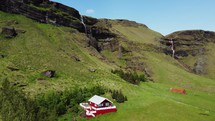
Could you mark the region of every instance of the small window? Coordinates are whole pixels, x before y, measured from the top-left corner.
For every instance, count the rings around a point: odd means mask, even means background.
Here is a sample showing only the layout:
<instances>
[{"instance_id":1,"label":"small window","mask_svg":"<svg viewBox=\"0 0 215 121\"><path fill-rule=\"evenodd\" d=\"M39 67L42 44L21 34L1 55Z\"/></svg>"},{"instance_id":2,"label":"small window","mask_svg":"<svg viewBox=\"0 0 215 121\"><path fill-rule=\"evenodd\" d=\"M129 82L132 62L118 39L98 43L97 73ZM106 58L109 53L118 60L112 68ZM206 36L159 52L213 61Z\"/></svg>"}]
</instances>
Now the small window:
<instances>
[{"instance_id":1,"label":"small window","mask_svg":"<svg viewBox=\"0 0 215 121\"><path fill-rule=\"evenodd\" d=\"M109 103L105 103L105 106L109 106L110 104Z\"/></svg>"}]
</instances>

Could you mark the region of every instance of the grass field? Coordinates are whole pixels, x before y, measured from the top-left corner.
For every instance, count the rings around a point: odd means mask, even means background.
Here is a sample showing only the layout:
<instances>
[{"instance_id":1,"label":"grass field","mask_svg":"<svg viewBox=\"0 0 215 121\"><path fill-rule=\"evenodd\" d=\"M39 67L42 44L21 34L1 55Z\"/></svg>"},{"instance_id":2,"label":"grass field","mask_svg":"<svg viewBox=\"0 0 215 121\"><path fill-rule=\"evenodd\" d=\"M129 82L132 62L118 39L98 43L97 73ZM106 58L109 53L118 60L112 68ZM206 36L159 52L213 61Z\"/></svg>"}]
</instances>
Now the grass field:
<instances>
[{"instance_id":1,"label":"grass field","mask_svg":"<svg viewBox=\"0 0 215 121\"><path fill-rule=\"evenodd\" d=\"M127 26L122 26L118 23L112 23L114 31L123 36L127 41L131 42L135 45L125 45L132 50L132 55L127 55L126 59L138 58L150 69L152 78L155 83L149 82L142 83L139 85L133 85L126 82L119 77L111 73L111 69L127 66L125 60L121 60L117 58L118 53L116 52L105 51L101 52L108 59L112 60L116 63L110 63L98 58L102 56L92 48L87 47L86 36L71 28L42 24L31 20L19 15L7 14L0 11L0 28L7 25L8 21L15 20L20 24L11 24L16 28L26 30L26 33L22 34L18 34L18 36L12 39L6 39L1 36L0 39L0 54L5 54L6 58L0 59L0 78L7 78L11 81L17 81L27 85L23 89L33 95L43 92L44 93L48 90L63 90L67 88L82 87L88 87L99 84L112 89L121 89L128 98L128 101L122 104L114 102L117 107L117 113L115 113L104 115L91 119L75 118L81 121L89 120L90 121L173 121L215 121L215 80L206 77L193 74L189 72L174 59L160 52L154 51L149 45L159 46L160 42L156 40L163 35L142 26L137 27ZM40 73L48 69L52 69L57 71L57 77L52 79L47 79L41 82L36 79L41 77ZM183 95L169 92L170 87L179 87L187 89L187 94ZM72 116L68 114L59 118L62 121L66 119L71 120ZM15 67L21 70L13 72L7 69L7 66ZM80 63L73 58L74 56L80 59ZM88 71L95 68L95 72ZM214 57L212 52L210 57ZM104 96L111 97L108 94ZM124 45L129 43L123 42Z\"/></svg>"}]
</instances>

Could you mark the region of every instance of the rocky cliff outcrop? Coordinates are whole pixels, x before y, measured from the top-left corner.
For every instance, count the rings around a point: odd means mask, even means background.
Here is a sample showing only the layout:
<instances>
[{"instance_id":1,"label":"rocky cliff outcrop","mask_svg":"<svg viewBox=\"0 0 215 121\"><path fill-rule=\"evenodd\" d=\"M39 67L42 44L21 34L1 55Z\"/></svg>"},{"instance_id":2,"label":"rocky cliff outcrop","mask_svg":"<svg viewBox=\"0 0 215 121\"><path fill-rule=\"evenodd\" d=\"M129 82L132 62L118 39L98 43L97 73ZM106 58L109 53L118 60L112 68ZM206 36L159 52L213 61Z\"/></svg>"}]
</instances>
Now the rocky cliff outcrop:
<instances>
[{"instance_id":1,"label":"rocky cliff outcrop","mask_svg":"<svg viewBox=\"0 0 215 121\"><path fill-rule=\"evenodd\" d=\"M104 19L97 19L85 16L84 17L84 21L87 27L87 32L86 30L89 40L89 45L94 47L97 51L108 50L113 51L118 50L119 41L118 43L117 39L116 41L117 35L111 31L112 27L110 23L108 22L112 20Z\"/></svg>"},{"instance_id":2,"label":"rocky cliff outcrop","mask_svg":"<svg viewBox=\"0 0 215 121\"><path fill-rule=\"evenodd\" d=\"M164 37L161 42L164 46L164 52L168 55L173 55L173 49L174 51L174 58L177 59L184 64L190 68L194 73L199 74L206 74L207 72L208 71L204 68L207 64L207 54L208 50L207 45L209 43L215 43L215 32L199 30L188 30L186 31L181 31L175 32ZM188 59L189 61L189 62L187 61ZM193 63L193 65L190 64Z\"/></svg>"},{"instance_id":3,"label":"rocky cliff outcrop","mask_svg":"<svg viewBox=\"0 0 215 121\"><path fill-rule=\"evenodd\" d=\"M205 44L210 42L215 43L215 32L206 31L200 30L186 30L188 31L183 31L175 32L164 37L162 42L161 43L166 46L164 50L165 53L169 55L172 55L172 51L171 48L172 44L171 41L173 41L175 53L175 58L177 58L186 57L190 55L194 56L201 55L199 54L203 55L206 51L206 50L204 47Z\"/></svg>"},{"instance_id":4,"label":"rocky cliff outcrop","mask_svg":"<svg viewBox=\"0 0 215 121\"><path fill-rule=\"evenodd\" d=\"M1 0L0 5L0 10L11 13L20 14L32 19L33 19L39 22L65 26L72 27L82 32L85 32L84 27L80 20L80 15L78 11L72 8L56 2L52 2L48 0Z\"/></svg>"}]
</instances>

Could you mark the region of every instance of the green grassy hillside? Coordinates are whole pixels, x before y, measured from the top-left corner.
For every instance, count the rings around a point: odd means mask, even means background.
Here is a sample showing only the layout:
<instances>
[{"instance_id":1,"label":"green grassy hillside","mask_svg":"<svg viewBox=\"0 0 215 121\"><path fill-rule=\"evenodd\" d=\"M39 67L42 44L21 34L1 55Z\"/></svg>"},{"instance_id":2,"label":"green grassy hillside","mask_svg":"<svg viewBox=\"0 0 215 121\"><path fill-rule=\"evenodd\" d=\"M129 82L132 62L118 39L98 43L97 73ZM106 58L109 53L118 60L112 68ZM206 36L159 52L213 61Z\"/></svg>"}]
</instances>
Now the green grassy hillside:
<instances>
[{"instance_id":1,"label":"green grassy hillside","mask_svg":"<svg viewBox=\"0 0 215 121\"><path fill-rule=\"evenodd\" d=\"M6 39L1 36L1 53L5 55L6 57L0 60L1 62L1 77L6 77L13 81L19 81L28 85L26 88L30 88L31 91L46 90L45 88L50 89L54 88L61 89L68 86L69 87L79 85L87 85L87 83L95 83L104 81L105 80L100 78L107 76L110 76L110 72L106 74L106 71L109 71L112 67L105 63L100 60L96 56L101 56L92 48L86 48L87 44L85 35L71 28L61 27L57 27L52 25L44 24L39 23L18 15L12 15L1 12L1 19L1 27L6 26L7 23L13 20L17 21L20 24L12 24L17 29L21 29L27 32L23 34L18 34L18 36L12 39ZM48 69L56 70L57 78L50 80L45 81L41 83L36 79L40 77L40 73ZM20 69L20 71L12 72L6 67L14 67ZM90 72L89 69L93 69L98 70L94 73ZM75 61L77 57L81 61Z\"/></svg>"},{"instance_id":2,"label":"green grassy hillside","mask_svg":"<svg viewBox=\"0 0 215 121\"><path fill-rule=\"evenodd\" d=\"M128 101L124 103L120 104L114 101L117 107L117 113L104 115L91 119L84 119L77 116L76 119L82 121L86 120L99 121L184 121L214 121L215 117L215 81L206 77L193 74L188 71L176 60L166 55L160 50L161 46L159 40L162 35L149 29L145 26L137 24L129 24L118 21L108 20L112 27L110 31L118 35L117 39L125 51L119 59L119 50L113 52L109 50L104 50L99 53L92 47L88 47L86 35L74 29L70 28L38 23L22 16L0 12L0 29L15 20L19 24L10 24L17 29L25 30L27 33L19 33L17 37L10 39L5 39L2 35L0 38L0 53L6 56L0 59L0 79L7 78L12 82L19 82L25 92L29 92L32 96L39 93L44 93L49 90L63 90L67 88L82 87L90 87L94 85L103 85L110 89L121 89L124 94L128 97ZM133 85L123 80L119 77L111 73L111 69L118 69L121 68L126 71L135 70L139 73L148 73L150 77L147 77L154 82L143 82L139 85ZM57 77L51 79L47 78L41 82L38 78L43 78L40 73L49 69L56 70ZM169 92L170 87L178 87L187 89L187 94L183 95ZM58 118L61 120L70 120L75 118L68 114ZM6 67L17 67L20 71L11 71ZM89 71L92 69L96 70L95 72ZM111 99L109 94L105 95ZM80 61L75 60L78 58Z\"/></svg>"}]
</instances>

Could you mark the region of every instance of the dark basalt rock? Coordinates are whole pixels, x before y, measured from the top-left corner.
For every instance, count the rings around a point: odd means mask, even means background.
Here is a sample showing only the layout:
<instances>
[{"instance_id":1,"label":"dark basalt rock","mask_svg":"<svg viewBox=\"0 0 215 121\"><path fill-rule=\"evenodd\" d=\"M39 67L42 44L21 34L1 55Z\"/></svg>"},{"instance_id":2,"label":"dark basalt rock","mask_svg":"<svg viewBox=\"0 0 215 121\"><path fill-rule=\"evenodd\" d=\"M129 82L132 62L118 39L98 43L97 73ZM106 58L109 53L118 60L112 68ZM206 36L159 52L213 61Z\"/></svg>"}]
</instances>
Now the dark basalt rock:
<instances>
[{"instance_id":1,"label":"dark basalt rock","mask_svg":"<svg viewBox=\"0 0 215 121\"><path fill-rule=\"evenodd\" d=\"M19 71L19 69L17 68L8 66L7 68L12 71Z\"/></svg>"},{"instance_id":2,"label":"dark basalt rock","mask_svg":"<svg viewBox=\"0 0 215 121\"><path fill-rule=\"evenodd\" d=\"M84 18L84 23L87 25L95 25L98 21L98 19L86 16L82 17Z\"/></svg>"},{"instance_id":3,"label":"dark basalt rock","mask_svg":"<svg viewBox=\"0 0 215 121\"><path fill-rule=\"evenodd\" d=\"M66 26L74 28L82 32L85 32L83 24L80 21L80 15L78 11L72 8L56 2L52 2L48 0L5 0L1 0L0 6L0 10L11 13L20 14L37 21L39 22L46 23L50 23L50 24Z\"/></svg>"},{"instance_id":4,"label":"dark basalt rock","mask_svg":"<svg viewBox=\"0 0 215 121\"><path fill-rule=\"evenodd\" d=\"M64 12L73 17L78 19L79 21L81 17L81 16L77 10L73 8L66 6L60 3L54 2L50 2L48 3L52 5L52 7L53 7L57 10L63 12Z\"/></svg>"},{"instance_id":5,"label":"dark basalt rock","mask_svg":"<svg viewBox=\"0 0 215 121\"><path fill-rule=\"evenodd\" d=\"M5 58L5 55L1 54L0 55L0 59Z\"/></svg>"},{"instance_id":6,"label":"dark basalt rock","mask_svg":"<svg viewBox=\"0 0 215 121\"><path fill-rule=\"evenodd\" d=\"M91 28L91 32L94 38L95 37L96 39L100 39L113 38L117 36L111 32L110 31L109 29L101 27L99 27L95 26Z\"/></svg>"},{"instance_id":7,"label":"dark basalt rock","mask_svg":"<svg viewBox=\"0 0 215 121\"><path fill-rule=\"evenodd\" d=\"M15 29L13 28L15 27L3 27L2 30L1 34L6 38L12 38L16 36L17 34Z\"/></svg>"},{"instance_id":8,"label":"dark basalt rock","mask_svg":"<svg viewBox=\"0 0 215 121\"><path fill-rule=\"evenodd\" d=\"M79 57L75 55L72 55L71 58L78 62L80 62L81 61Z\"/></svg>"},{"instance_id":9,"label":"dark basalt rock","mask_svg":"<svg viewBox=\"0 0 215 121\"><path fill-rule=\"evenodd\" d=\"M21 83L17 81L9 83L13 86L19 85Z\"/></svg>"},{"instance_id":10,"label":"dark basalt rock","mask_svg":"<svg viewBox=\"0 0 215 121\"><path fill-rule=\"evenodd\" d=\"M23 0L24 3L29 4L33 4L38 6L39 5L46 2L49 2L49 0Z\"/></svg>"},{"instance_id":11,"label":"dark basalt rock","mask_svg":"<svg viewBox=\"0 0 215 121\"><path fill-rule=\"evenodd\" d=\"M138 23L137 22L124 19L118 19L117 22L121 24L121 25L135 27L142 26L146 28L148 28L146 25Z\"/></svg>"},{"instance_id":12,"label":"dark basalt rock","mask_svg":"<svg viewBox=\"0 0 215 121\"><path fill-rule=\"evenodd\" d=\"M26 31L25 30L17 29L16 28L16 32L19 33L26 33Z\"/></svg>"},{"instance_id":13,"label":"dark basalt rock","mask_svg":"<svg viewBox=\"0 0 215 121\"><path fill-rule=\"evenodd\" d=\"M92 36L92 35L88 35L89 41L88 39L89 46L90 46L94 47L99 53L101 50L99 46L98 41L95 37Z\"/></svg>"},{"instance_id":14,"label":"dark basalt rock","mask_svg":"<svg viewBox=\"0 0 215 121\"><path fill-rule=\"evenodd\" d=\"M53 70L48 70L41 73L41 74L47 77L52 78L55 76L55 71Z\"/></svg>"},{"instance_id":15,"label":"dark basalt rock","mask_svg":"<svg viewBox=\"0 0 215 121\"><path fill-rule=\"evenodd\" d=\"M108 50L113 52L119 50L119 41L118 41L114 38L107 38L105 39L99 39L98 46L100 51L101 49L101 51L104 50Z\"/></svg>"},{"instance_id":16,"label":"dark basalt rock","mask_svg":"<svg viewBox=\"0 0 215 121\"><path fill-rule=\"evenodd\" d=\"M176 57L187 57L189 55L186 51L182 50L178 51L176 51L175 54Z\"/></svg>"},{"instance_id":17,"label":"dark basalt rock","mask_svg":"<svg viewBox=\"0 0 215 121\"><path fill-rule=\"evenodd\" d=\"M11 20L6 23L8 27L9 26L19 24L19 22L15 20Z\"/></svg>"}]
</instances>

